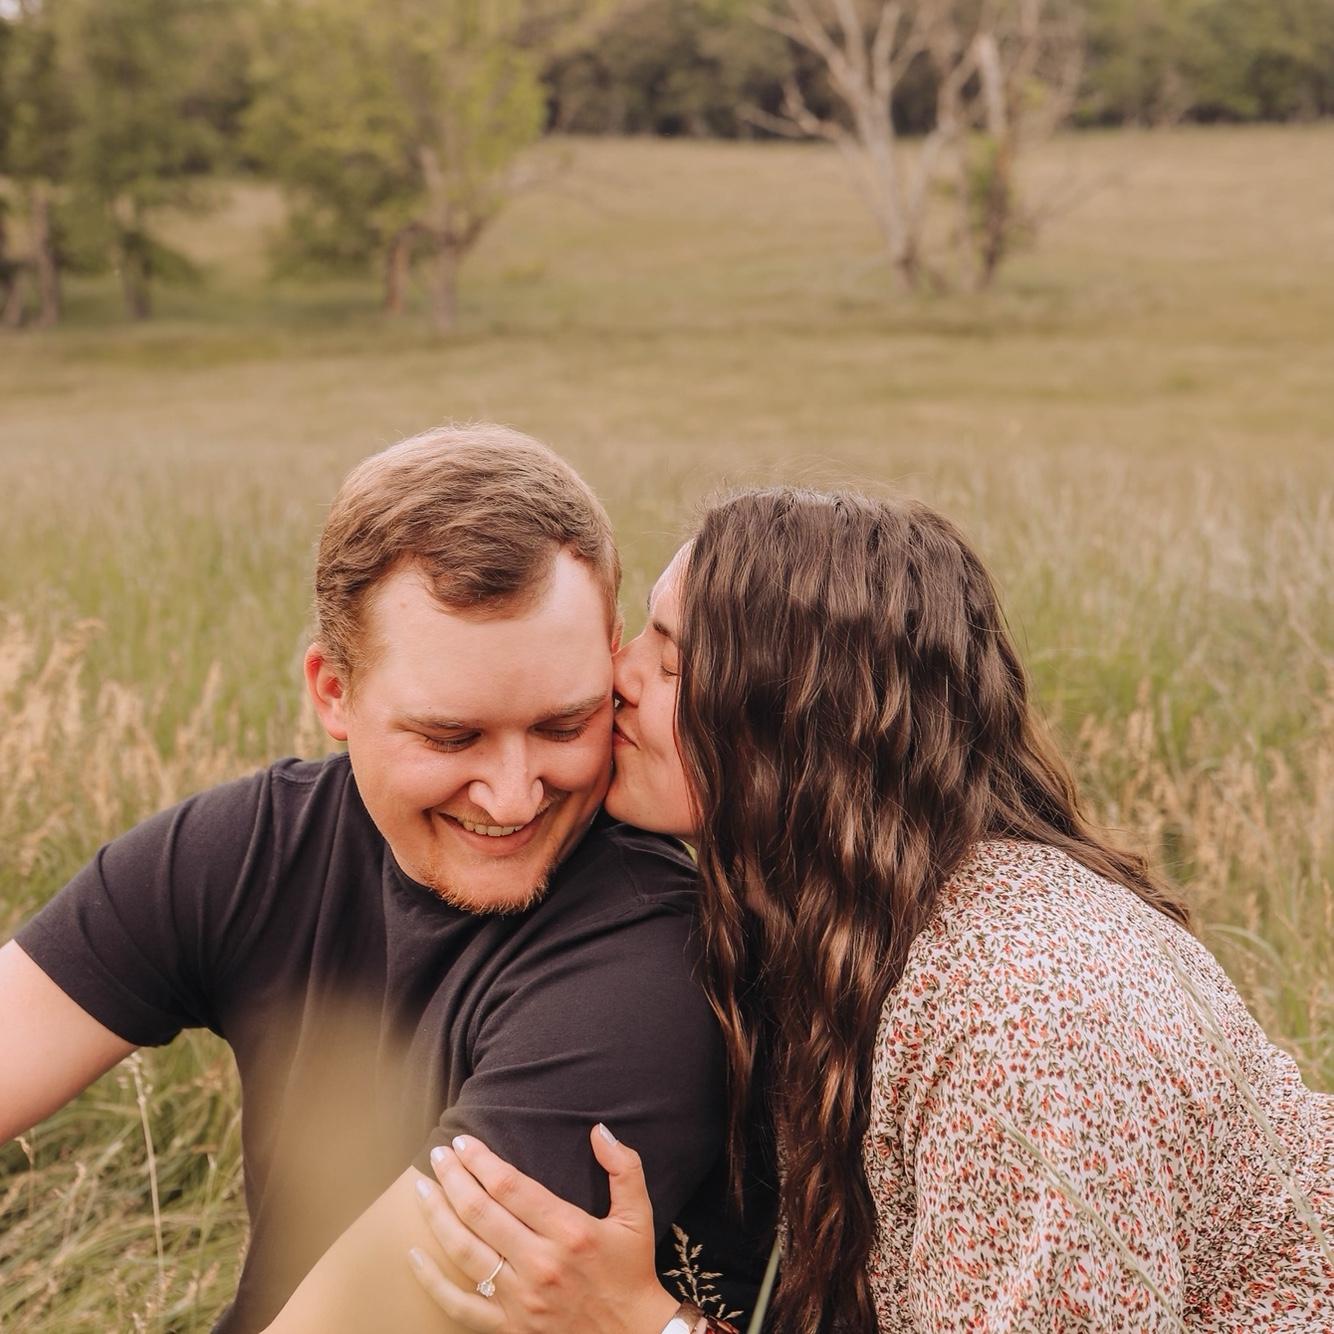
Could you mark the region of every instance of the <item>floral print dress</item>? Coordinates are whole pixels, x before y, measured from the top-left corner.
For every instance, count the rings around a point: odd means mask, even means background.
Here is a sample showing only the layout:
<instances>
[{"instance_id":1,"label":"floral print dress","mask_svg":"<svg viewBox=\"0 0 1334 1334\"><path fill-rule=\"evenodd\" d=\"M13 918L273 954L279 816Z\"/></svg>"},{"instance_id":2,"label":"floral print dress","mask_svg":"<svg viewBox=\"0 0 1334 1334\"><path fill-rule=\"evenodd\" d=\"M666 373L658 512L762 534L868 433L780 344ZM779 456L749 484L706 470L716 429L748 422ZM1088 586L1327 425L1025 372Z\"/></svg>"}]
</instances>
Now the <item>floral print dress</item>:
<instances>
[{"instance_id":1,"label":"floral print dress","mask_svg":"<svg viewBox=\"0 0 1334 1334\"><path fill-rule=\"evenodd\" d=\"M1050 847L998 841L981 843L949 883L930 922L913 944L904 975L887 1000L876 1041L870 1121L863 1154L880 1222L870 1273L881 1331L1334 1331L1334 1097L1305 1089L1293 1060L1269 1043L1214 958L1193 937L1133 895Z\"/></svg>"}]
</instances>

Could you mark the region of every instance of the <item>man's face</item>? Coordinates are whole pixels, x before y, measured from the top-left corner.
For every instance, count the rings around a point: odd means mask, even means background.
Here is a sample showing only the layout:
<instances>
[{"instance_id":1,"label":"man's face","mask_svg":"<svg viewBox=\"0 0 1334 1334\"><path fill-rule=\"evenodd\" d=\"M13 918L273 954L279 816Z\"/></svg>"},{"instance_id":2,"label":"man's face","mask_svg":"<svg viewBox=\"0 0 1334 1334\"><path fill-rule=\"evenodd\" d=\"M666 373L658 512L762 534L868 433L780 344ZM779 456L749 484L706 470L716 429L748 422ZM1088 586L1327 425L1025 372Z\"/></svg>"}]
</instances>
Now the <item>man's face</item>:
<instances>
[{"instance_id":1,"label":"man's face","mask_svg":"<svg viewBox=\"0 0 1334 1334\"><path fill-rule=\"evenodd\" d=\"M538 604L516 614L486 619L463 617L440 606L414 568L406 567L387 576L368 598L364 630L371 653L350 695L314 645L307 656L307 678L321 718L333 737L346 740L360 796L403 871L458 907L480 912L520 910L540 897L552 868L574 847L599 807L610 777L611 651L605 601L588 566L562 551Z\"/></svg>"}]
</instances>

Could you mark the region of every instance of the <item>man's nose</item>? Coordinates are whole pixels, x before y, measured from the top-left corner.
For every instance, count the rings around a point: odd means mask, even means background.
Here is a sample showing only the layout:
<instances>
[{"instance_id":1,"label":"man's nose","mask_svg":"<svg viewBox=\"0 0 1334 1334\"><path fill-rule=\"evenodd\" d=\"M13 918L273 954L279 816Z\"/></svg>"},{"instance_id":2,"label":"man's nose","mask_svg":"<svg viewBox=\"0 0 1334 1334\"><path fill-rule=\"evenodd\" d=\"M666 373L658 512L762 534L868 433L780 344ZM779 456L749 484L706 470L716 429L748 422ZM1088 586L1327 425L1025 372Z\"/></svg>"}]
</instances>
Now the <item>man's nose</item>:
<instances>
[{"instance_id":1,"label":"man's nose","mask_svg":"<svg viewBox=\"0 0 1334 1334\"><path fill-rule=\"evenodd\" d=\"M468 789L469 800L486 812L495 824L506 826L526 824L536 816L542 805L545 789L541 778L533 771L527 747L521 744L506 747L498 754L486 773L471 783Z\"/></svg>"}]
</instances>

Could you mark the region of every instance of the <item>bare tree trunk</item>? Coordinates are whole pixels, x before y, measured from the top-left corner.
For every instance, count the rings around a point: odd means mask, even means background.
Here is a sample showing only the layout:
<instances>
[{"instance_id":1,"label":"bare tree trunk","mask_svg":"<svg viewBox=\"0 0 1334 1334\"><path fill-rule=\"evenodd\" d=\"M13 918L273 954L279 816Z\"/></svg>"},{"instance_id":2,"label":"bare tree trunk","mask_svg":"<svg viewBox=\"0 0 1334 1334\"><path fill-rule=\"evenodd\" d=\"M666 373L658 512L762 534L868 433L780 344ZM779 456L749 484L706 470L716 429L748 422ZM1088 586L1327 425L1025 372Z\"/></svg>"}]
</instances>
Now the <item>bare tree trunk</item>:
<instances>
[{"instance_id":1,"label":"bare tree trunk","mask_svg":"<svg viewBox=\"0 0 1334 1334\"><path fill-rule=\"evenodd\" d=\"M418 152L427 193L430 221L428 233L433 246L434 272L430 288L430 301L433 325L439 333L451 333L456 328L458 275L463 253L453 225L453 207L440 157L435 148L423 145Z\"/></svg>"},{"instance_id":2,"label":"bare tree trunk","mask_svg":"<svg viewBox=\"0 0 1334 1334\"><path fill-rule=\"evenodd\" d=\"M1014 199L1013 182L1014 156L1013 129L1008 112L1005 81L998 45L993 33L980 33L975 42L976 60L984 108L984 122L991 147L976 226L976 242L978 258L976 285L980 290L989 287L1007 251L1014 222Z\"/></svg>"},{"instance_id":3,"label":"bare tree trunk","mask_svg":"<svg viewBox=\"0 0 1334 1334\"><path fill-rule=\"evenodd\" d=\"M410 269L412 242L414 237L414 228L403 228L391 239L386 257L384 271L384 310L387 314L398 316L404 314L406 289Z\"/></svg>"},{"instance_id":4,"label":"bare tree trunk","mask_svg":"<svg viewBox=\"0 0 1334 1334\"><path fill-rule=\"evenodd\" d=\"M917 232L906 213L902 197L894 131L889 119L888 108L874 105L874 92L868 90L866 101L856 109L857 135L865 157L869 191L873 199L873 207L895 273L902 288L911 292L919 286L920 274Z\"/></svg>"},{"instance_id":5,"label":"bare tree trunk","mask_svg":"<svg viewBox=\"0 0 1334 1334\"><path fill-rule=\"evenodd\" d=\"M462 260L462 251L448 239L439 242L435 258L435 271L431 303L434 328L441 333L451 333L456 329L458 312L457 301L459 268Z\"/></svg>"},{"instance_id":6,"label":"bare tree trunk","mask_svg":"<svg viewBox=\"0 0 1334 1334\"><path fill-rule=\"evenodd\" d=\"M1001 263L1008 253L1014 225L1013 163L1012 145L1006 140L996 145L989 171L978 239L978 264L976 284L980 291L990 287Z\"/></svg>"},{"instance_id":7,"label":"bare tree trunk","mask_svg":"<svg viewBox=\"0 0 1334 1334\"><path fill-rule=\"evenodd\" d=\"M973 234L974 220L966 139L960 139L950 147L948 183L952 191L955 215L954 232L950 239L950 247L953 253L954 283L961 288L978 286Z\"/></svg>"},{"instance_id":8,"label":"bare tree trunk","mask_svg":"<svg viewBox=\"0 0 1334 1334\"><path fill-rule=\"evenodd\" d=\"M33 188L31 204L32 262L37 282L39 306L36 322L40 327L52 327L60 318L62 303L59 263L51 221L50 198L45 186L39 184Z\"/></svg>"},{"instance_id":9,"label":"bare tree trunk","mask_svg":"<svg viewBox=\"0 0 1334 1334\"><path fill-rule=\"evenodd\" d=\"M867 203L882 238L888 262L900 289L916 290L923 279L921 223L923 214L916 202L926 189L920 177L906 198L892 111L894 87L923 46L918 23L904 34L905 7L897 0L882 0L868 28L855 0L833 0L825 10L814 0L788 0L781 10L761 10L757 18L822 61L833 89L852 123L851 131L838 120L813 112L795 77L785 81L782 114L775 117L752 109L747 118L753 123L793 137L820 137L838 145Z\"/></svg>"},{"instance_id":10,"label":"bare tree trunk","mask_svg":"<svg viewBox=\"0 0 1334 1334\"><path fill-rule=\"evenodd\" d=\"M865 198L880 235L895 281L902 290L911 291L916 287L920 276L916 237L906 222L899 194L892 145L883 143L874 150L848 136L837 141L854 180Z\"/></svg>"},{"instance_id":11,"label":"bare tree trunk","mask_svg":"<svg viewBox=\"0 0 1334 1334\"><path fill-rule=\"evenodd\" d=\"M21 280L23 269L21 261L9 259L7 230L4 213L0 210L0 327L18 328L22 321L22 289Z\"/></svg>"},{"instance_id":12,"label":"bare tree trunk","mask_svg":"<svg viewBox=\"0 0 1334 1334\"><path fill-rule=\"evenodd\" d=\"M795 77L786 80L781 115L748 108L750 123L795 138L822 138L839 146L872 213L899 284L908 289L940 284L927 223L932 189L943 179L951 182L957 221L951 247L968 284L987 286L1013 244L1018 208L1015 168L1020 150L1037 133L1050 133L1069 111L1078 92L1084 38L1077 18L1049 0L983 0L967 6L953 0L768 0L756 14L759 21L818 59L849 122L813 111ZM894 89L922 55L930 61L937 83L936 122L913 160L902 161L892 117ZM984 125L991 140L991 157L980 165L969 162L970 136Z\"/></svg>"},{"instance_id":13,"label":"bare tree trunk","mask_svg":"<svg viewBox=\"0 0 1334 1334\"><path fill-rule=\"evenodd\" d=\"M113 201L111 208L112 221L116 231L117 268L127 313L136 321L148 320L152 312L151 280L153 275L150 240L141 203L135 197L122 195Z\"/></svg>"},{"instance_id":14,"label":"bare tree trunk","mask_svg":"<svg viewBox=\"0 0 1334 1334\"><path fill-rule=\"evenodd\" d=\"M136 321L147 320L152 314L151 294L146 263L133 245L121 246L120 275L123 295L128 313Z\"/></svg>"},{"instance_id":15,"label":"bare tree trunk","mask_svg":"<svg viewBox=\"0 0 1334 1334\"><path fill-rule=\"evenodd\" d=\"M23 301L22 266L16 262L8 274L3 297L3 305L0 309L0 326L11 329L19 329L23 320Z\"/></svg>"}]
</instances>

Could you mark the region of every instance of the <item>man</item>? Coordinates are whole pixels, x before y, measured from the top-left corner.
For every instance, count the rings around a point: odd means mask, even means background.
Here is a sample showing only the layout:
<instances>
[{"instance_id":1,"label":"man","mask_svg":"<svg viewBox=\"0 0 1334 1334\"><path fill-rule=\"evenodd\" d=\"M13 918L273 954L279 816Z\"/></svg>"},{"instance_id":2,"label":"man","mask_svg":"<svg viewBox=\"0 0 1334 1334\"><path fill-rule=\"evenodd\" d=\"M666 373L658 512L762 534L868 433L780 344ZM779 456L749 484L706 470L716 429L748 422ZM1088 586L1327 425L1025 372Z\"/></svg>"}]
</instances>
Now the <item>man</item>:
<instances>
[{"instance_id":1,"label":"man","mask_svg":"<svg viewBox=\"0 0 1334 1334\"><path fill-rule=\"evenodd\" d=\"M614 823L598 812L608 781L619 563L607 517L585 483L542 444L500 427L431 431L366 460L343 484L323 531L316 571L317 637L305 656L306 683L324 727L348 750L320 763L291 761L192 798L115 840L0 951L0 1141L56 1109L137 1046L165 1043L186 1026L207 1026L232 1044L241 1076L246 1189L253 1235L235 1302L216 1328L229 1332L265 1328L285 1305L282 1330L441 1330L443 1316L411 1279L408 1247L429 1245L416 1198L433 1147L466 1130L573 1202L601 1212L608 1197L586 1136L599 1120L641 1151L660 1224L678 1216L707 1231L725 1196L718 1168L723 1131L722 1047L706 1002L690 978L691 863L677 846ZM726 1256L708 1254L708 1270L729 1270Z\"/></svg>"}]
</instances>

